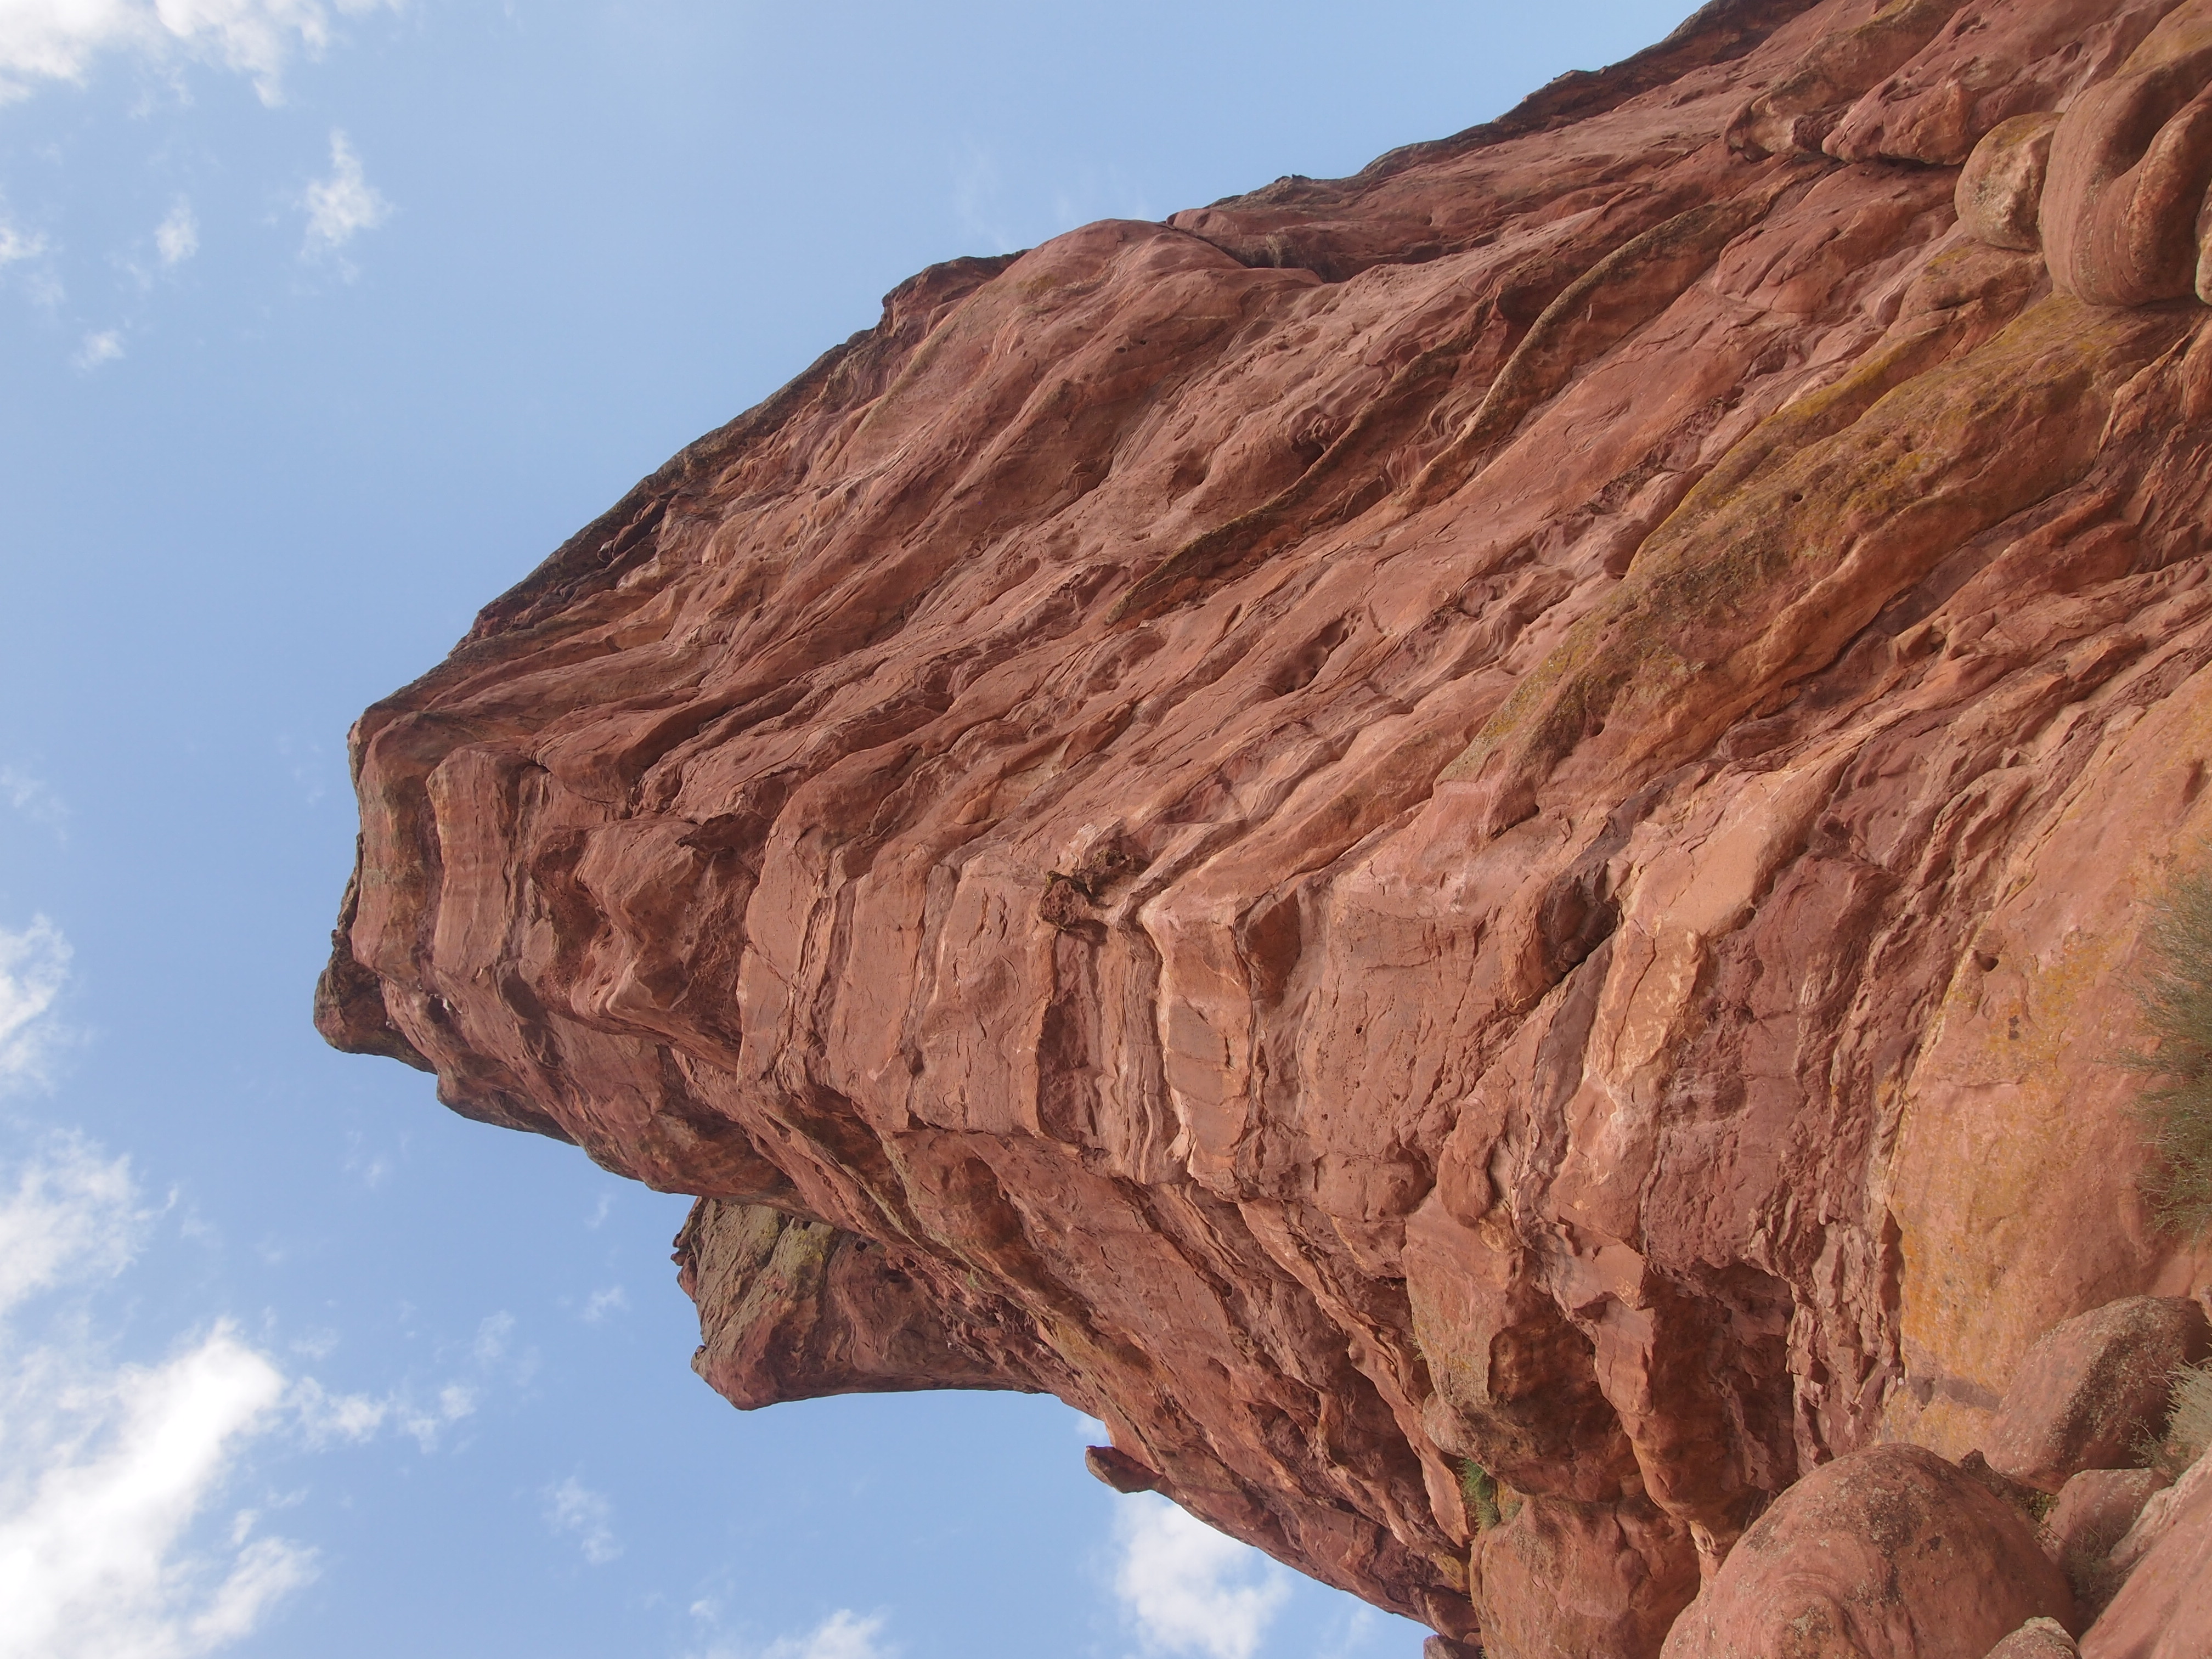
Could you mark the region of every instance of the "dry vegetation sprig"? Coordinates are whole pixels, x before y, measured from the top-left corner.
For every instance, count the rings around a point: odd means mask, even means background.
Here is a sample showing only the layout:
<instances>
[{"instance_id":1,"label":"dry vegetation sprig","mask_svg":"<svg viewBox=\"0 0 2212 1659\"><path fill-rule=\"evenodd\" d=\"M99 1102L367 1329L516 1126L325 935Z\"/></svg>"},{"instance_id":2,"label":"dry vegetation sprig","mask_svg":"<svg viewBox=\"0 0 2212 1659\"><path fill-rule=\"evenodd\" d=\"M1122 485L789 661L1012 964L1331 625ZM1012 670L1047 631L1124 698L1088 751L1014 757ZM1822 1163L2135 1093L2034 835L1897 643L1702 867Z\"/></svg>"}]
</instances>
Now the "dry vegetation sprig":
<instances>
[{"instance_id":1,"label":"dry vegetation sprig","mask_svg":"<svg viewBox=\"0 0 2212 1659\"><path fill-rule=\"evenodd\" d=\"M2212 1363L2183 1368L2175 1373L2165 1442L2166 1454L2177 1474L2212 1448Z\"/></svg>"},{"instance_id":2,"label":"dry vegetation sprig","mask_svg":"<svg viewBox=\"0 0 2212 1659\"><path fill-rule=\"evenodd\" d=\"M2191 1236L2212 1229L2212 868L2202 861L2173 880L2155 903L2146 938L2148 958L2136 987L2143 1019L2156 1046L2126 1058L2131 1066L2160 1079L2139 1096L2138 1109L2154 1158L2146 1180L2146 1193L2161 1221Z\"/></svg>"}]
</instances>

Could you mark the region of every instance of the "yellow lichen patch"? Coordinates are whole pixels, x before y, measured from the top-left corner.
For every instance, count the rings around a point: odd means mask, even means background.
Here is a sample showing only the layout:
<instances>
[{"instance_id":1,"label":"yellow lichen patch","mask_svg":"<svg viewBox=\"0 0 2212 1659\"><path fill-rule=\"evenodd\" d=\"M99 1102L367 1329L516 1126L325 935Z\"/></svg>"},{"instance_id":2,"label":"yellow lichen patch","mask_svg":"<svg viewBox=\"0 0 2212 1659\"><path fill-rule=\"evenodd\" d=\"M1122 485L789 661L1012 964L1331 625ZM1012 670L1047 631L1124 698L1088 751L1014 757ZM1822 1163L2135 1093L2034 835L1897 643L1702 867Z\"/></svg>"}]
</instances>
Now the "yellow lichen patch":
<instances>
[{"instance_id":1,"label":"yellow lichen patch","mask_svg":"<svg viewBox=\"0 0 2212 1659\"><path fill-rule=\"evenodd\" d=\"M2005 896L1965 951L1905 1089L1890 1166L1889 1207L1899 1228L1902 1255L1901 1324L1908 1380L1886 1413L1890 1430L1952 1455L1972 1448L2021 1354L2050 1325L2100 1303L2148 1288L2179 1242L2156 1232L2132 1188L2142 1151L2131 1104L2139 1080L2120 1063L2137 1040L2130 963L2149 897L2162 888L2174 849L2191 844L2212 811L2184 788L2186 774L2212 747L2212 687L2200 679L2108 747L2075 786L2065 807L2004 876Z\"/></svg>"}]
</instances>

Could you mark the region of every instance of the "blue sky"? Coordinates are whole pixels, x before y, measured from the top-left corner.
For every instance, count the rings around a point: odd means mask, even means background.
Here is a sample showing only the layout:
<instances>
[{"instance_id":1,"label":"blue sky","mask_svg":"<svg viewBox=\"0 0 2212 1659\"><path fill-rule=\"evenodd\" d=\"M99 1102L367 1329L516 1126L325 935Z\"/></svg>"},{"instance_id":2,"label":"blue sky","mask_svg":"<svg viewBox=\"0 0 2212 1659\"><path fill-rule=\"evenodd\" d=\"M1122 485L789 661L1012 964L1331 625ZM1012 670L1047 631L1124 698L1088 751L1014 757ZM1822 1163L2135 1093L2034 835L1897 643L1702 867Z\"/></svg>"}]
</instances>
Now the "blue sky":
<instances>
[{"instance_id":1,"label":"blue sky","mask_svg":"<svg viewBox=\"0 0 2212 1659\"><path fill-rule=\"evenodd\" d=\"M1083 1473L1084 1421L1049 1399L955 1395L841 1400L735 1413L688 1372L696 1330L666 1256L685 1204L606 1176L570 1149L451 1117L418 1073L322 1048L307 1009L352 849L343 736L361 707L436 661L487 600L682 444L745 407L875 315L880 294L931 261L1024 246L1096 216L1158 216L1294 172L1324 177L1495 113L1557 72L1619 58L1678 21L1674 4L938 4L540 3L520 0L0 0L0 1659L176 1659L198 1655L865 1659L1066 1652L1121 1659L1411 1659L1422 1632L1272 1567L1152 1498L1119 1498Z\"/></svg>"}]
</instances>

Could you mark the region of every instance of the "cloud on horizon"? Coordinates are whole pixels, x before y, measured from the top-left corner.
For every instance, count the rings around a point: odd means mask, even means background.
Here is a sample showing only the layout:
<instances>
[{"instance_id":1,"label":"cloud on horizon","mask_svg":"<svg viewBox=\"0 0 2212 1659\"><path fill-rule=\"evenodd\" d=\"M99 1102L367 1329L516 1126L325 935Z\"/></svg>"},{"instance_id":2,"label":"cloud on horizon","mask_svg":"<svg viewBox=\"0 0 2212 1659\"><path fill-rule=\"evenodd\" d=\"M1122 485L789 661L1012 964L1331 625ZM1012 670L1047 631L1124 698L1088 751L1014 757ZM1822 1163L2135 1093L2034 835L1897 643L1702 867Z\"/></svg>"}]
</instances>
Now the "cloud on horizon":
<instances>
[{"instance_id":1,"label":"cloud on horizon","mask_svg":"<svg viewBox=\"0 0 2212 1659\"><path fill-rule=\"evenodd\" d=\"M1164 1498L1147 1494L1127 1500L1118 1510L1115 1525L1121 1556L1115 1577L1115 1593L1148 1650L1212 1659L1254 1659L1270 1624L1292 1591L1288 1575L1258 1552L1212 1528Z\"/></svg>"}]
</instances>

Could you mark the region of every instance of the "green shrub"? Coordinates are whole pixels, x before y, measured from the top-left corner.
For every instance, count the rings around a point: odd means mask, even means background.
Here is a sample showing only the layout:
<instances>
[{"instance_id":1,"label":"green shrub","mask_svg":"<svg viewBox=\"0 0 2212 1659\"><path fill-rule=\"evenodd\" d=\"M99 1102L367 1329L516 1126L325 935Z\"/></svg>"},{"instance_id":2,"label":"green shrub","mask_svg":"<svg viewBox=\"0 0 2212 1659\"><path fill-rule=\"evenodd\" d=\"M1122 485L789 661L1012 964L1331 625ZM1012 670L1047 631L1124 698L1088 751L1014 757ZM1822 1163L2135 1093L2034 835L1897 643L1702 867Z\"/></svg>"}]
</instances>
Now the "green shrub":
<instances>
[{"instance_id":1,"label":"green shrub","mask_svg":"<svg viewBox=\"0 0 2212 1659\"><path fill-rule=\"evenodd\" d=\"M1486 1532L1502 1523L1502 1515L1498 1500L1498 1486L1494 1478L1480 1466L1470 1461L1462 1460L1460 1465L1460 1484L1469 1516L1478 1532Z\"/></svg>"},{"instance_id":2,"label":"green shrub","mask_svg":"<svg viewBox=\"0 0 2212 1659\"><path fill-rule=\"evenodd\" d=\"M2148 961L2136 986L2144 1022L2155 1042L2154 1050L2130 1056L2130 1064L2160 1079L2141 1095L2138 1108L2155 1157L2146 1182L2146 1192L2161 1221L2191 1235L2212 1229L2212 867L2202 863L2174 881L2156 903L2146 939Z\"/></svg>"},{"instance_id":3,"label":"green shrub","mask_svg":"<svg viewBox=\"0 0 2212 1659\"><path fill-rule=\"evenodd\" d=\"M1498 1481L1488 1471L1468 1459L1460 1461L1460 1484L1469 1516L1478 1533L1486 1532L1511 1520L1521 1508L1521 1497Z\"/></svg>"}]
</instances>

